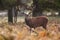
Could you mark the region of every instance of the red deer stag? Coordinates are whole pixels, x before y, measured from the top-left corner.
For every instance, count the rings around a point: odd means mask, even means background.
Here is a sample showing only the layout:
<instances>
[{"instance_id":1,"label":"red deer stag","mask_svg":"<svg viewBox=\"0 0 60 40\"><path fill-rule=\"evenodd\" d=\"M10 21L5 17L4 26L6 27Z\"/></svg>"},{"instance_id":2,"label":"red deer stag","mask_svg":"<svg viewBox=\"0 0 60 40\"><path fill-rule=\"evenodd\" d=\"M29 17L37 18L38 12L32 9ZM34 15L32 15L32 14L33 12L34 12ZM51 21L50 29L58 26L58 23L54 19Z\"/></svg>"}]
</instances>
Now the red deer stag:
<instances>
[{"instance_id":1,"label":"red deer stag","mask_svg":"<svg viewBox=\"0 0 60 40\"><path fill-rule=\"evenodd\" d=\"M39 16L30 18L27 14L25 18L26 26L27 24L30 28L31 31L31 27L32 28L36 29L34 28L39 27L42 26L45 30L46 28L46 24L47 26L48 21L47 17L43 16Z\"/></svg>"}]
</instances>

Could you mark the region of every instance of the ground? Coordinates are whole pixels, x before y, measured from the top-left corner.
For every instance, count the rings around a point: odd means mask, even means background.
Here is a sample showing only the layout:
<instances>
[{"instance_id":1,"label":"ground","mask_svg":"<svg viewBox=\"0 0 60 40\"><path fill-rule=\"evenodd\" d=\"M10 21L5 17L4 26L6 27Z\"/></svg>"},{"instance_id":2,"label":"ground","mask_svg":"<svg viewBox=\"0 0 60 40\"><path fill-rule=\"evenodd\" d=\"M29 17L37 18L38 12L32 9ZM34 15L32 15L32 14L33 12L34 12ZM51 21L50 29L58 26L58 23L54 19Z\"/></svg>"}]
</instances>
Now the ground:
<instances>
[{"instance_id":1,"label":"ground","mask_svg":"<svg viewBox=\"0 0 60 40\"><path fill-rule=\"evenodd\" d=\"M54 19L53 18L48 18L49 19L49 21L46 27L47 29L46 30L44 29L41 26L36 28L35 30L34 30L35 32L30 32L29 27L25 24L25 22L18 22L17 24L8 24L7 22L2 22L0 23L0 40L60 40L60 22L59 19L57 19L55 20L55 18ZM53 20L52 19L53 19ZM35 33L36 32L36 33Z\"/></svg>"}]
</instances>

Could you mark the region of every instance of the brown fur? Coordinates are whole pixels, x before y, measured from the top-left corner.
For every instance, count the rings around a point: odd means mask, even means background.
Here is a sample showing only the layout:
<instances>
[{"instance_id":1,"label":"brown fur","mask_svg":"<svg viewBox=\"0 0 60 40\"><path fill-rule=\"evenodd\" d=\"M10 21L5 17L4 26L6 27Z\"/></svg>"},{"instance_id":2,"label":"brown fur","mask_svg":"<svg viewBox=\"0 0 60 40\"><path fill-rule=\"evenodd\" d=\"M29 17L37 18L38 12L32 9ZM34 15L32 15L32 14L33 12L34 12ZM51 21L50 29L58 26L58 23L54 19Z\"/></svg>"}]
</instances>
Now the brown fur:
<instances>
[{"instance_id":1,"label":"brown fur","mask_svg":"<svg viewBox=\"0 0 60 40\"><path fill-rule=\"evenodd\" d=\"M30 18L26 17L25 20L26 24L31 28L34 28L42 26L42 27L46 29L46 24L47 26L48 21L47 17L43 16L37 16L39 17L34 17Z\"/></svg>"}]
</instances>

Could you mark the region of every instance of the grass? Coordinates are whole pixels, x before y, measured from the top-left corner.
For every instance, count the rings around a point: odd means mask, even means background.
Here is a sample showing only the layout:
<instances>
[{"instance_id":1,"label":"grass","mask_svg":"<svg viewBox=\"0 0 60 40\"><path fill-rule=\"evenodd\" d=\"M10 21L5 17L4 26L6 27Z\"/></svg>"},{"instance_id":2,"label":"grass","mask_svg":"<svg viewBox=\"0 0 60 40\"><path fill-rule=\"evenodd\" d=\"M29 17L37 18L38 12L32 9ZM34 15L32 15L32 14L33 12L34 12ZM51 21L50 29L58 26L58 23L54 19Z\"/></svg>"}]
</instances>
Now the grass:
<instances>
[{"instance_id":1,"label":"grass","mask_svg":"<svg viewBox=\"0 0 60 40\"><path fill-rule=\"evenodd\" d=\"M58 17L48 17L49 21L49 23L47 25L47 29L46 30L41 27L38 27L34 30L39 34L37 34L34 32L32 32L30 33L29 27L25 24L21 22L22 20L19 22L20 23L14 24L9 24L6 22L2 21L0 24L0 39L3 40L60 40L60 18ZM18 19L19 21L20 19L21 18ZM24 18L20 17L22 18L22 19ZM4 19L3 18L3 20L4 20Z\"/></svg>"}]
</instances>

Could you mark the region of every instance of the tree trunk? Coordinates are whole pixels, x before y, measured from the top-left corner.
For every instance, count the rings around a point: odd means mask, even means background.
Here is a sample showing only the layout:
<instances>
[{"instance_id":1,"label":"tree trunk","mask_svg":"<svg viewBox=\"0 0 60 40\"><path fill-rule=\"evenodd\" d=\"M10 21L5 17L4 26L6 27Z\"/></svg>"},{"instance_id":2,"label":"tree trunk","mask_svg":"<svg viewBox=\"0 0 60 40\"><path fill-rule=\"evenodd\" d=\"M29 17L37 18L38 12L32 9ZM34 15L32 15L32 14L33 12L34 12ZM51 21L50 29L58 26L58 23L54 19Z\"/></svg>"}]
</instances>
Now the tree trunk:
<instances>
[{"instance_id":1,"label":"tree trunk","mask_svg":"<svg viewBox=\"0 0 60 40\"><path fill-rule=\"evenodd\" d=\"M9 9L8 10L8 23L13 23L13 18L12 7Z\"/></svg>"},{"instance_id":2,"label":"tree trunk","mask_svg":"<svg viewBox=\"0 0 60 40\"><path fill-rule=\"evenodd\" d=\"M59 11L59 15L60 17L60 13Z\"/></svg>"},{"instance_id":3,"label":"tree trunk","mask_svg":"<svg viewBox=\"0 0 60 40\"><path fill-rule=\"evenodd\" d=\"M15 11L14 16L14 23L17 23L17 16L18 12L15 6L14 8L14 13Z\"/></svg>"},{"instance_id":4,"label":"tree trunk","mask_svg":"<svg viewBox=\"0 0 60 40\"><path fill-rule=\"evenodd\" d=\"M42 15L42 10L39 10L37 8L33 9L33 14L32 15L35 17L35 16L41 16ZM38 10L38 11L37 11Z\"/></svg>"},{"instance_id":5,"label":"tree trunk","mask_svg":"<svg viewBox=\"0 0 60 40\"><path fill-rule=\"evenodd\" d=\"M59 17L60 15L60 10L58 11L59 13Z\"/></svg>"},{"instance_id":6,"label":"tree trunk","mask_svg":"<svg viewBox=\"0 0 60 40\"><path fill-rule=\"evenodd\" d=\"M42 10L39 3L37 2L40 0L33 0L33 8L34 6L33 10L33 14L31 15L36 16L41 16L42 14Z\"/></svg>"}]
</instances>

